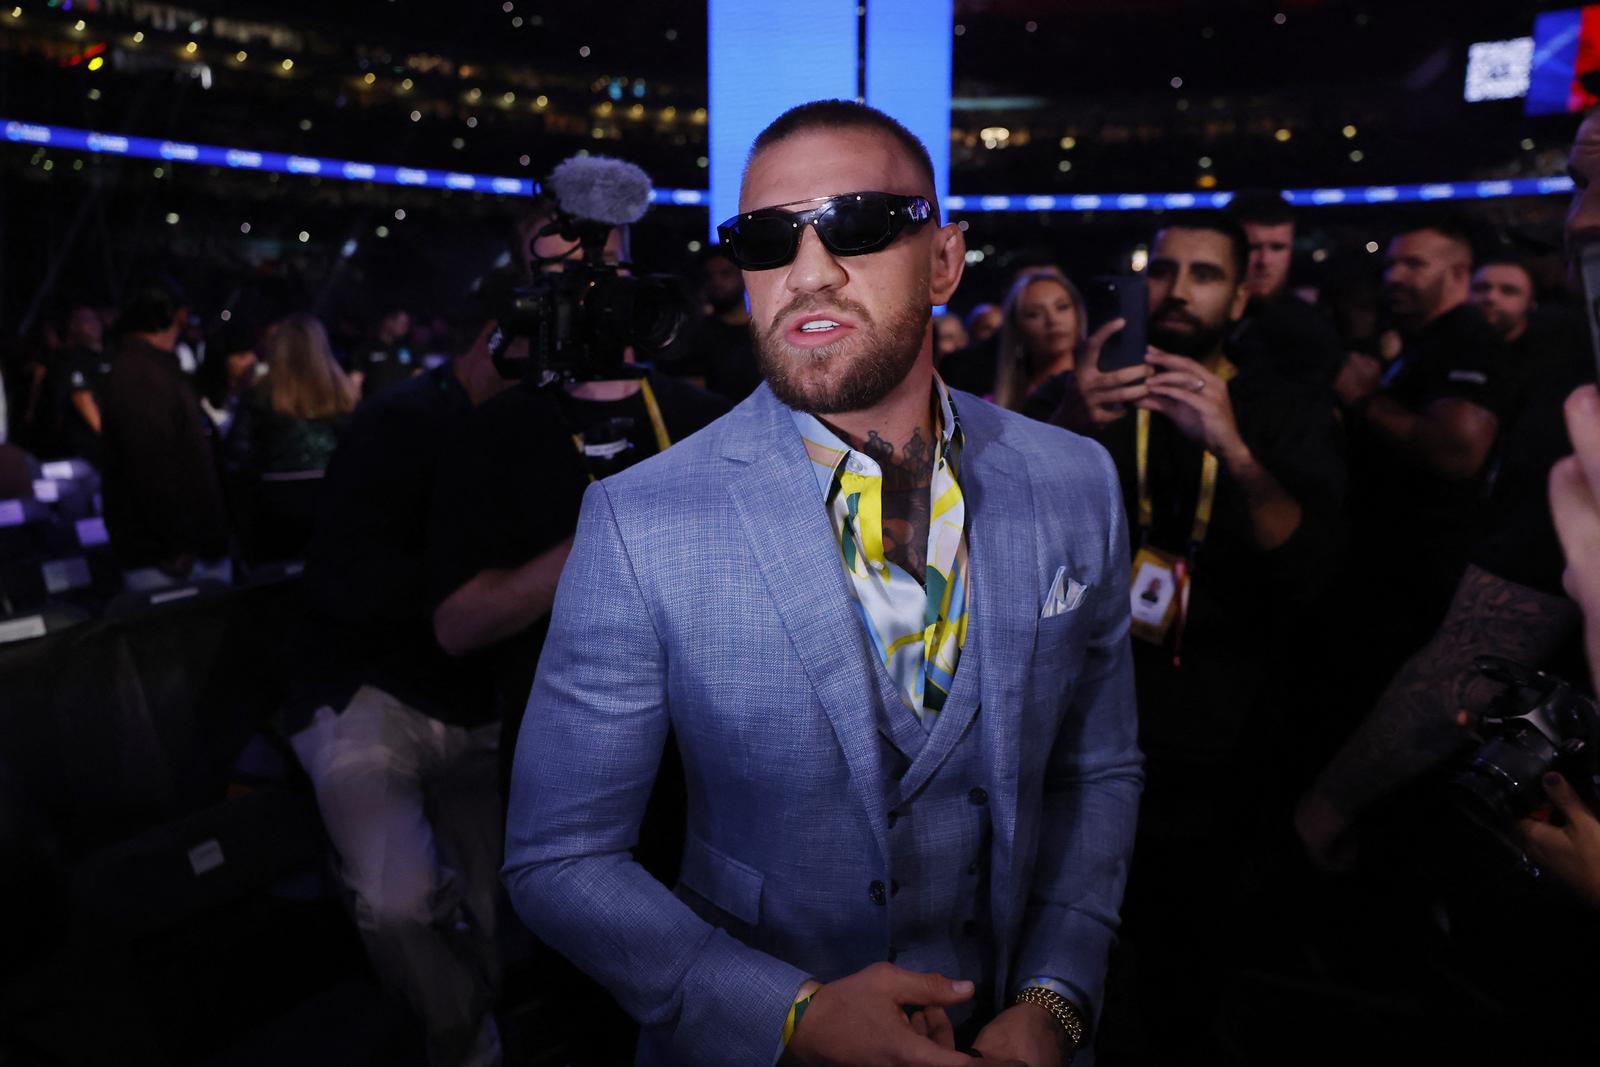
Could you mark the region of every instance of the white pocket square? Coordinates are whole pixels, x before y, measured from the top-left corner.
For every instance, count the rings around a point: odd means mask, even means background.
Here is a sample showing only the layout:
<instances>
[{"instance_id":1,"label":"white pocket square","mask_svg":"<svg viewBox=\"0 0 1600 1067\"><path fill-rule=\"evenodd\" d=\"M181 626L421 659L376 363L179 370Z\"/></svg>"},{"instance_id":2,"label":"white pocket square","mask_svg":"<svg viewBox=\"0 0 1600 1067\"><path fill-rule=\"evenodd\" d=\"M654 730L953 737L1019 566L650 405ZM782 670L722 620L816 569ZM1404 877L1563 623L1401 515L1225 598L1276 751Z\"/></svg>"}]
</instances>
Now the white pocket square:
<instances>
[{"instance_id":1,"label":"white pocket square","mask_svg":"<svg viewBox=\"0 0 1600 1067\"><path fill-rule=\"evenodd\" d=\"M1076 610L1088 590L1087 586L1067 576L1065 566L1060 566L1057 571L1049 591L1045 598L1041 619L1047 619Z\"/></svg>"}]
</instances>

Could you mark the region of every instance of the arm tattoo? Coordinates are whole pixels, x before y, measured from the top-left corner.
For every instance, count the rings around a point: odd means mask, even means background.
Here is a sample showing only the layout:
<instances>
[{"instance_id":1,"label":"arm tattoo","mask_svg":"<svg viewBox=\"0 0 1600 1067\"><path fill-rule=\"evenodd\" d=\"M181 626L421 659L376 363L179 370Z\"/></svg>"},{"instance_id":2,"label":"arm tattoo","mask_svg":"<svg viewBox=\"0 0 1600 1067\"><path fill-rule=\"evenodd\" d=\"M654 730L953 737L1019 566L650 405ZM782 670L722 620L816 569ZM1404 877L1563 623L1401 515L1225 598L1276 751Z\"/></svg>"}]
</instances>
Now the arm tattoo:
<instances>
[{"instance_id":1,"label":"arm tattoo","mask_svg":"<svg viewBox=\"0 0 1600 1067\"><path fill-rule=\"evenodd\" d=\"M1578 625L1579 613L1572 601L1509 582L1469 565L1443 623L1433 638L1401 668L1369 715L1321 774L1314 788L1348 816L1454 754L1471 740L1454 719L1464 709L1475 718L1498 689L1473 668L1475 656L1492 653L1538 667Z\"/></svg>"},{"instance_id":2,"label":"arm tattoo","mask_svg":"<svg viewBox=\"0 0 1600 1067\"><path fill-rule=\"evenodd\" d=\"M934 450L918 428L899 451L875 431L869 431L865 443L849 442L877 463L883 472L882 498L885 557L912 575L920 582L924 582L931 509L930 497Z\"/></svg>"}]
</instances>

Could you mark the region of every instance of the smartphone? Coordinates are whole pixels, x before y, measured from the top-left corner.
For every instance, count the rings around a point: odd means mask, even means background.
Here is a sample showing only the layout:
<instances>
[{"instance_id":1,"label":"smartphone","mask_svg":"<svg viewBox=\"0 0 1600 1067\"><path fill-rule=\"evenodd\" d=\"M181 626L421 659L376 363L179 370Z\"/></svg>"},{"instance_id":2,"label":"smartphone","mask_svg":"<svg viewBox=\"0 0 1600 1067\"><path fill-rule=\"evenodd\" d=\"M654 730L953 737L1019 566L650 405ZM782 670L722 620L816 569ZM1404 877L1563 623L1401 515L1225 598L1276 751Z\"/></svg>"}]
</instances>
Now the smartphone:
<instances>
[{"instance_id":1,"label":"smartphone","mask_svg":"<svg viewBox=\"0 0 1600 1067\"><path fill-rule=\"evenodd\" d=\"M1107 339L1099 354L1098 367L1103 373L1143 364L1147 349L1148 298L1145 278L1141 275L1120 276L1101 276L1091 279L1085 290L1088 318L1088 331L1091 336L1107 323L1119 318L1125 320L1125 326Z\"/></svg>"},{"instance_id":2,"label":"smartphone","mask_svg":"<svg viewBox=\"0 0 1600 1067\"><path fill-rule=\"evenodd\" d=\"M1595 358L1597 381L1600 381L1600 240L1590 240L1581 246L1579 253L1587 325L1592 354Z\"/></svg>"}]
</instances>

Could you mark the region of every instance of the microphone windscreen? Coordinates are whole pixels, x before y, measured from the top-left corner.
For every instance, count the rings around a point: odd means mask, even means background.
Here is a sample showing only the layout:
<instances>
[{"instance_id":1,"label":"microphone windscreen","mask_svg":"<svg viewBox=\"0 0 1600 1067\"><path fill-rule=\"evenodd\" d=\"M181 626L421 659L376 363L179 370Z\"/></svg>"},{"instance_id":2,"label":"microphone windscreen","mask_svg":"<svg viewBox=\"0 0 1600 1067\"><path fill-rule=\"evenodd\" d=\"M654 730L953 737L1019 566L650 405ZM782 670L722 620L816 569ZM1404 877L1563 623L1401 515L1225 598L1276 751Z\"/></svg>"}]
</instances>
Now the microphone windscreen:
<instances>
[{"instance_id":1,"label":"microphone windscreen","mask_svg":"<svg viewBox=\"0 0 1600 1067\"><path fill-rule=\"evenodd\" d=\"M557 165L546 184L562 211L570 216L615 226L630 224L642 218L648 208L652 189L649 177L642 169L632 163L603 156L571 157Z\"/></svg>"}]
</instances>

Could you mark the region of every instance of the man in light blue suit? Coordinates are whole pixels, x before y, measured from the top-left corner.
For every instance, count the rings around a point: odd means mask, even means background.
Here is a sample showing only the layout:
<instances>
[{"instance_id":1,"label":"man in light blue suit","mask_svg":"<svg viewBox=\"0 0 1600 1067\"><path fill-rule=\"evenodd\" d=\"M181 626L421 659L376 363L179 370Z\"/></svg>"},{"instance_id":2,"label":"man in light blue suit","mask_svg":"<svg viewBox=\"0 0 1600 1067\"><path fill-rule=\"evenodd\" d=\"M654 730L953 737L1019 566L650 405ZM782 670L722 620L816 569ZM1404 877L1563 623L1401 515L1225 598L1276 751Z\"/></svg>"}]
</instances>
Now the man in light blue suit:
<instances>
[{"instance_id":1,"label":"man in light blue suit","mask_svg":"<svg viewBox=\"0 0 1600 1067\"><path fill-rule=\"evenodd\" d=\"M1097 1014L1129 858L1141 781L1129 645L1128 545L1117 475L1100 446L945 388L934 373L929 312L957 289L966 250L959 227L940 224L926 149L894 120L861 105L829 100L789 111L755 141L736 216L720 228L724 246L744 270L765 386L701 434L589 490L515 755L504 878L530 928L608 988L644 1028L637 1062L650 1065L907 1064L952 1067L984 1061L1050 1067L1072 1060ZM679 885L667 889L630 856L669 728L675 732L688 783L688 833Z\"/></svg>"}]
</instances>

